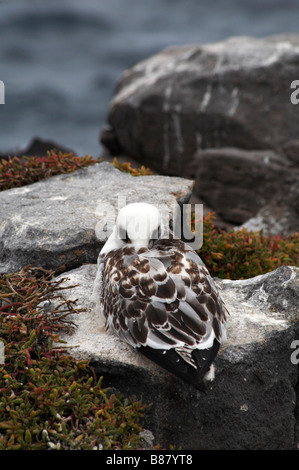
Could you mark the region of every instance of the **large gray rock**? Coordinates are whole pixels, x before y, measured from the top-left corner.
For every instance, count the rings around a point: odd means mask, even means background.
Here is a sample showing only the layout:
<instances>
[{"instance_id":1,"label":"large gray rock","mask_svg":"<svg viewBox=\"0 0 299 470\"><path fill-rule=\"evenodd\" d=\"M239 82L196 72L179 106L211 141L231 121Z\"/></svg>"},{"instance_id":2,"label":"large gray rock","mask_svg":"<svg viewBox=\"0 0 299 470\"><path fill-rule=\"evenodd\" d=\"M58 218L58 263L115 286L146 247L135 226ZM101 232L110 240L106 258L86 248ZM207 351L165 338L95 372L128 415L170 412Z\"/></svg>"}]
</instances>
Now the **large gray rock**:
<instances>
[{"instance_id":1,"label":"large gray rock","mask_svg":"<svg viewBox=\"0 0 299 470\"><path fill-rule=\"evenodd\" d=\"M12 272L30 264L61 272L77 267L83 264L96 262L98 253L106 239L117 215L118 208L128 203L141 201L156 204L163 203L170 207L176 204L188 203L193 187L193 181L177 177L149 176L134 177L127 173L121 172L108 163L104 162L71 173L52 177L34 184L1 192L0 197L0 272ZM103 219L107 220L107 233L101 231Z\"/></svg>"},{"instance_id":2,"label":"large gray rock","mask_svg":"<svg viewBox=\"0 0 299 470\"><path fill-rule=\"evenodd\" d=\"M146 414L144 424L154 434L156 441L167 448L171 444L187 449L296 449L299 438L296 429L296 384L298 380L298 366L295 360L299 355L294 348L299 337L299 267L283 267L265 275L243 281L217 280L230 313L226 342L221 349L216 361L216 377L205 395L145 358L136 351L99 327L98 319L94 313L91 296L96 269L96 265L87 265L67 273L63 286L77 286L62 292L70 299L78 299L77 306L85 310L71 319L78 325L73 334L62 336L63 340L67 341L68 351L76 357L90 360L97 374L104 377L103 384L125 395L143 396L143 401L152 405Z\"/></svg>"},{"instance_id":3,"label":"large gray rock","mask_svg":"<svg viewBox=\"0 0 299 470\"><path fill-rule=\"evenodd\" d=\"M120 78L110 105L108 116L108 126L102 132L102 143L107 147L137 159L157 170L169 174L184 174L186 166L192 161L194 153L199 149L223 147L234 147L246 149L278 149L292 139L298 139L298 108L289 100L293 91L290 87L293 79L299 76L299 35L279 35L265 38L235 37L213 44L179 46L168 48L126 70Z\"/></svg>"},{"instance_id":4,"label":"large gray rock","mask_svg":"<svg viewBox=\"0 0 299 470\"><path fill-rule=\"evenodd\" d=\"M195 194L203 200L226 222L239 225L256 216L263 206L269 204L266 211L276 223L270 222L270 216L259 214L253 223L257 230L268 226L271 233L289 234L297 225L297 213L288 199L289 191L284 192L283 217L274 214L276 202L270 200L294 174L299 174L298 130L299 122L298 106L291 102L292 89L290 84L299 74L299 35L278 35L265 38L234 37L215 44L191 45L168 48L126 70L120 78L108 111L107 126L102 130L101 140L108 152L122 154L135 159L161 173L184 176L196 179Z\"/></svg>"}]
</instances>

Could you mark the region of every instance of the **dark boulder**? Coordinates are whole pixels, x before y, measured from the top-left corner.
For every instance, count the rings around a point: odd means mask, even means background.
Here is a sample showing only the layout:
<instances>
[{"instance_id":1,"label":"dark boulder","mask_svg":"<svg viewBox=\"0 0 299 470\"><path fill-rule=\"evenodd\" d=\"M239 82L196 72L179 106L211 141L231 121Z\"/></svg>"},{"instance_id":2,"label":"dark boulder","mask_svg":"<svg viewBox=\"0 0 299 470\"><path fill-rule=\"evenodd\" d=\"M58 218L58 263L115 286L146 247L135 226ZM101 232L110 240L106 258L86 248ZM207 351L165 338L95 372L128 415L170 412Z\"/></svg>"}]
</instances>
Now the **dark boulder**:
<instances>
[{"instance_id":1,"label":"dark boulder","mask_svg":"<svg viewBox=\"0 0 299 470\"><path fill-rule=\"evenodd\" d=\"M253 216L272 199L274 193L281 188L283 180L287 179L292 172L288 169L287 162L283 161L279 155L272 150L252 151L234 148L222 148L220 149L209 149L198 152L194 157L197 169L195 179L195 193L200 197L210 206L215 209L222 218L236 225L243 223Z\"/></svg>"},{"instance_id":2,"label":"dark boulder","mask_svg":"<svg viewBox=\"0 0 299 470\"><path fill-rule=\"evenodd\" d=\"M102 133L102 143L113 151L119 149L129 157L133 157L156 170L170 174L184 174L186 166L193 160L193 156L199 149L225 147L234 147L246 149L277 149L290 141L298 138L298 108L289 100L293 91L290 87L293 79L299 76L299 35L279 35L265 38L233 37L221 42L212 44L171 47L135 65L124 72L119 81L108 112L108 125Z\"/></svg>"},{"instance_id":3,"label":"dark boulder","mask_svg":"<svg viewBox=\"0 0 299 470\"><path fill-rule=\"evenodd\" d=\"M120 78L108 111L107 124L102 131L101 140L108 154L121 154L134 159L162 174L185 176L196 180L195 195L205 202L224 222L239 225L254 217L252 225L258 230L262 228L274 233L288 234L297 228L297 212L294 206L293 195L288 196L288 185L293 188L299 171L299 146L298 142L299 108L292 101L292 81L299 76L299 35L277 35L264 38L235 37L213 44L178 46L168 48L138 63L124 72ZM280 212L276 210L277 200L283 199Z\"/></svg>"}]
</instances>

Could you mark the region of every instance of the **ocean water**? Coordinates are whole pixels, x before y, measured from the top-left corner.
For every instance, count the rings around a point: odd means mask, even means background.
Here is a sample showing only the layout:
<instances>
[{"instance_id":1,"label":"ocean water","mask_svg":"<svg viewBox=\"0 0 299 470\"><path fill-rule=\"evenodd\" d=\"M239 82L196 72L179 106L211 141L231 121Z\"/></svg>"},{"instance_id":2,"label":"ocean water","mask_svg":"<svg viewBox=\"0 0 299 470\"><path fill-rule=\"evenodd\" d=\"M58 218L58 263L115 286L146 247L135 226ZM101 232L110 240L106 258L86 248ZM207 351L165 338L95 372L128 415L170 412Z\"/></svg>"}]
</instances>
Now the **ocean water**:
<instances>
[{"instance_id":1,"label":"ocean water","mask_svg":"<svg viewBox=\"0 0 299 470\"><path fill-rule=\"evenodd\" d=\"M236 35L250 35L259 37L280 33L297 33L299 29L299 0L251 0L246 2L239 0L147 0L1 0L0 5L0 79L5 83L5 104L0 105L0 152L16 151L27 146L34 136L54 141L70 148L79 154L100 155L99 133L105 123L108 107L117 81L123 71L138 61L144 59L168 46L186 44L214 42Z\"/></svg>"}]
</instances>

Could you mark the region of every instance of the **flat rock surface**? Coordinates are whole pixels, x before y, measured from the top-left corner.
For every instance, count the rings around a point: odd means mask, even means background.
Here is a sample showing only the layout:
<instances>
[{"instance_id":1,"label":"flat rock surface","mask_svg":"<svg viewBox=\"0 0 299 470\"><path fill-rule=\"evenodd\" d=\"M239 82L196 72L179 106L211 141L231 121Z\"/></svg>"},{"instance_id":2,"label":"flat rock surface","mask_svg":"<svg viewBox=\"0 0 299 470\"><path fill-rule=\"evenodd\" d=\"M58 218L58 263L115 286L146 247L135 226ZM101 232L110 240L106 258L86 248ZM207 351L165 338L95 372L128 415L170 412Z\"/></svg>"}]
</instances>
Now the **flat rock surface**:
<instances>
[{"instance_id":1,"label":"flat rock surface","mask_svg":"<svg viewBox=\"0 0 299 470\"><path fill-rule=\"evenodd\" d=\"M12 272L30 264L61 272L77 267L85 263L96 262L98 253L109 234L102 236L97 228L102 223L104 215L110 222L109 229L117 216L119 204L124 205L131 202L149 202L153 204L165 204L171 206L178 203L188 202L193 188L193 182L184 178L151 175L135 177L120 171L106 161L71 173L52 177L30 185L4 191L0 193L0 272Z\"/></svg>"}]
</instances>

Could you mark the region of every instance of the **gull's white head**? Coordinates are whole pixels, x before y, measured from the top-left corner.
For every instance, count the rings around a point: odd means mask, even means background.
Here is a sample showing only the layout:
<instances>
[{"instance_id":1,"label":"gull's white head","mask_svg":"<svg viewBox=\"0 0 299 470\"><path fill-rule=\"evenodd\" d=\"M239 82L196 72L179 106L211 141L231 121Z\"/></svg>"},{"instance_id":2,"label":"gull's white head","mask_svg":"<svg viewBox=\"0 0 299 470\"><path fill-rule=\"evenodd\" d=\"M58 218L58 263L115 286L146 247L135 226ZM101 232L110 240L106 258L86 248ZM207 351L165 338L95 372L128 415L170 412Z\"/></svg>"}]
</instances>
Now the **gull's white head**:
<instances>
[{"instance_id":1,"label":"gull's white head","mask_svg":"<svg viewBox=\"0 0 299 470\"><path fill-rule=\"evenodd\" d=\"M126 244L131 244L137 251L141 248L150 248L156 239L160 238L162 222L161 215L158 209L153 205L146 203L132 203L122 208L119 213L113 231L101 251L101 254L106 253L114 249L120 248Z\"/></svg>"}]
</instances>

